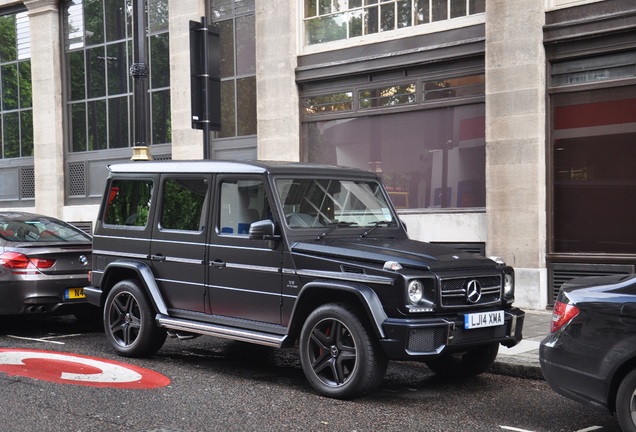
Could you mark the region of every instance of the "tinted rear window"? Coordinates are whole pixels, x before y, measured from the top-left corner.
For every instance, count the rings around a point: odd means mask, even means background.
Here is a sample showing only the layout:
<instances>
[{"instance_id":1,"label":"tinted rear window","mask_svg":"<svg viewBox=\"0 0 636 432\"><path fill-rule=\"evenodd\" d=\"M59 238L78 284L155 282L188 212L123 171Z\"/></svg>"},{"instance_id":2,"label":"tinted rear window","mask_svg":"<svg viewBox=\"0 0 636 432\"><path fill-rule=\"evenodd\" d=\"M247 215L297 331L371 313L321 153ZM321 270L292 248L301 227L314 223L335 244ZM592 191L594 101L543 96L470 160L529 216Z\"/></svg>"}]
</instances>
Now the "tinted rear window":
<instances>
[{"instance_id":1,"label":"tinted rear window","mask_svg":"<svg viewBox=\"0 0 636 432\"><path fill-rule=\"evenodd\" d=\"M45 217L4 218L0 217L0 237L7 241L24 242L91 242L91 237L82 231L75 227L59 220Z\"/></svg>"}]
</instances>

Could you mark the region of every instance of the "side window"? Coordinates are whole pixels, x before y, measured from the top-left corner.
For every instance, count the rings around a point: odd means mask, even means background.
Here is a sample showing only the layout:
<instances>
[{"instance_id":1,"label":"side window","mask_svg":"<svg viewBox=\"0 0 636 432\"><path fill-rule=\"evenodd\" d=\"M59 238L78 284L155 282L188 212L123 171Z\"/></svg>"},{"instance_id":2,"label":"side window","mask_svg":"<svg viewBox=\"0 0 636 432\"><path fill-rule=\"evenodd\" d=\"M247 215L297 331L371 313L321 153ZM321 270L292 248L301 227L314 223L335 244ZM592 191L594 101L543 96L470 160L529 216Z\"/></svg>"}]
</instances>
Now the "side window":
<instances>
[{"instance_id":1,"label":"side window","mask_svg":"<svg viewBox=\"0 0 636 432\"><path fill-rule=\"evenodd\" d=\"M233 234L248 235L250 224L257 221L270 218L269 212L269 208L264 186L260 180L236 180L232 181L226 180L221 183L220 194L220 222L219 233L223 235Z\"/></svg>"},{"instance_id":2,"label":"side window","mask_svg":"<svg viewBox=\"0 0 636 432\"><path fill-rule=\"evenodd\" d=\"M150 180L129 180L113 180L110 185L108 200L104 216L104 224L111 225L143 227L147 225L153 187L153 182Z\"/></svg>"},{"instance_id":3,"label":"side window","mask_svg":"<svg viewBox=\"0 0 636 432\"><path fill-rule=\"evenodd\" d=\"M207 179L195 178L170 178L164 181L162 201L161 218L160 224L162 229L171 230L202 231L204 227L204 206L208 185Z\"/></svg>"}]
</instances>

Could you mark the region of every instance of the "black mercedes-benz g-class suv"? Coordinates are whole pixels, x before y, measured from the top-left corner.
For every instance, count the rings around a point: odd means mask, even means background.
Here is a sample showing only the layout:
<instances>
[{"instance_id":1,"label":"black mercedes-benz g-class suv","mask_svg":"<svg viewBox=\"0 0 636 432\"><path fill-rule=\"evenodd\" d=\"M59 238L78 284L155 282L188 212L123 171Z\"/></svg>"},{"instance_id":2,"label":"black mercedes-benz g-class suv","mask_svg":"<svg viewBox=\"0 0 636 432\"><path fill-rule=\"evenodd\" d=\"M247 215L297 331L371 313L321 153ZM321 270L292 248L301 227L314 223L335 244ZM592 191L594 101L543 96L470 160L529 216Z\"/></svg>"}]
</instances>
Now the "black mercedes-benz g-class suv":
<instances>
[{"instance_id":1,"label":"black mercedes-benz g-class suv","mask_svg":"<svg viewBox=\"0 0 636 432\"><path fill-rule=\"evenodd\" d=\"M151 355L161 348L167 336L208 335L280 348L298 346L302 367L309 382L322 395L347 399L371 390L381 382L389 360L423 361L438 375L471 376L486 371L494 361L500 344L511 347L521 341L524 313L514 306L514 270L501 262L410 239L376 174L355 169L283 162L177 161L171 162L137 162L110 166L104 197L95 228L92 279L85 292L89 302L102 308L106 336L119 355L134 357Z\"/></svg>"}]
</instances>

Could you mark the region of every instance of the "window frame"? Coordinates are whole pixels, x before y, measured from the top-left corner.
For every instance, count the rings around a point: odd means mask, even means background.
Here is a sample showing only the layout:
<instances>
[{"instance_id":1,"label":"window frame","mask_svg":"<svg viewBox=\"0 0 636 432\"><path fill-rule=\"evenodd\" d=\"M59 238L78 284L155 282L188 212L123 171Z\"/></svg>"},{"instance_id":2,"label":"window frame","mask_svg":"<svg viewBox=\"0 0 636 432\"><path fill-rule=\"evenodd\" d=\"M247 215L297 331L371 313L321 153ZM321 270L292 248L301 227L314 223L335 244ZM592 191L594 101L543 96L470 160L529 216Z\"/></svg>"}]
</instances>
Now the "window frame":
<instances>
[{"instance_id":1,"label":"window frame","mask_svg":"<svg viewBox=\"0 0 636 432\"><path fill-rule=\"evenodd\" d=\"M33 157L34 145L33 120L33 107L31 69L31 34L29 26L30 18L25 8L13 9L9 8L6 13L0 14L0 19L12 17L15 33L15 58L5 59L0 57L0 160L14 160ZM10 66L14 68L15 90L14 96L16 105L7 107L5 93L5 80L4 75ZM9 119L16 117L13 130L14 134L9 137ZM13 142L13 149L7 150L7 142ZM19 34L21 29L27 33L21 38ZM30 88L26 93L22 85L26 85Z\"/></svg>"},{"instance_id":2,"label":"window frame","mask_svg":"<svg viewBox=\"0 0 636 432\"><path fill-rule=\"evenodd\" d=\"M133 18L130 11L123 10L123 29L115 39L110 39L108 33L109 25L105 18L107 11L105 0L99 0L101 15L100 25L103 33L100 40L94 43L86 39L91 31L86 28L86 0L63 0L60 5L61 32L64 81L63 99L65 115L65 152L71 154L128 148L133 146L134 109L133 100L133 82L129 72L133 60L132 56L133 44L132 22ZM155 145L171 143L171 117L169 63L170 59L169 50L165 50L168 62L166 79L169 86L153 87L152 49L153 42L158 36L168 38L169 30L167 24L159 29L153 28L153 8L149 8L146 13L147 30L145 40L149 73L148 77L149 142ZM90 95L89 56L93 50L100 50L104 57L102 73L104 92L96 95ZM116 75L108 70L108 63L118 59L110 59L110 49L123 46L122 60L125 64L119 68L125 71L125 88L112 89L109 80ZM82 63L81 77L73 74L72 58ZM72 94L74 87L71 83L83 79L83 91ZM161 103L162 112L169 114L156 120L156 112ZM91 122L91 118L103 117L101 123ZM79 8L79 12L69 13L71 7ZM125 119L124 131L118 126ZM69 26L74 26L75 32L69 32ZM119 0L119 4L125 6L125 0ZM167 12L167 0L155 0L165 3ZM158 140L159 135L168 141ZM122 110L127 114L122 116ZM80 124L74 125L79 120Z\"/></svg>"},{"instance_id":3,"label":"window frame","mask_svg":"<svg viewBox=\"0 0 636 432\"><path fill-rule=\"evenodd\" d=\"M319 47L345 43L349 44L364 40L372 41L376 38L382 38L384 33L417 33L443 30L454 27L460 27L485 21L485 0L465 0L465 14L460 16L452 16L453 0L446 0L445 18L434 19L433 12L433 0L378 0L369 3L358 0L353 7L349 7L349 3L342 9L338 9L339 3L333 1L328 11L320 11L320 0L304 0L301 5L299 15L300 24L302 31L302 46L308 50L320 49ZM312 27L312 21L320 21L338 16L345 24L344 37L337 37L332 39L310 43L309 27ZM381 16L389 6L393 6L394 24L391 29L381 30ZM371 32L365 32L365 24L368 20L365 13L375 9L377 29ZM401 10L410 10L410 23L400 25L398 18ZM427 3L428 16L425 20L418 12L418 4L424 1ZM360 31L351 33L350 26L352 18L360 21ZM313 14L309 15L307 6L309 2L314 3ZM407 1L411 4L405 9L399 6ZM475 7L480 8L483 3L483 10L476 10ZM324 33L324 27L314 26L321 29Z\"/></svg>"},{"instance_id":4,"label":"window frame","mask_svg":"<svg viewBox=\"0 0 636 432\"><path fill-rule=\"evenodd\" d=\"M479 104L485 104L485 72L482 66L475 64L470 66L432 70L416 68L394 71L389 73L379 72L375 74L360 75L358 78L345 80L341 84L338 80L322 83L306 84L300 93L301 115L301 160L310 161L309 145L306 141L306 128L308 123L378 116L392 114L409 113L444 108L454 108ZM407 103L374 107L361 107L359 94L361 90L371 87L377 88L403 85L415 84L415 101ZM303 112L303 104L306 98L318 97L326 94L343 94L348 92L352 95L351 102L352 109L336 110L308 114ZM481 90L477 92L435 99L426 99L426 83L434 82L443 83L450 81L460 83L470 77L474 78ZM407 199L405 206L409 208L400 207L400 213L418 213L442 211L462 212L469 211L485 211L485 206L467 207L445 206L444 203L449 202L448 196L437 207L432 200L429 207L411 207ZM397 191L393 191L397 198L402 198ZM459 199L459 190L454 192ZM485 200L485 188L483 194Z\"/></svg>"},{"instance_id":5,"label":"window frame","mask_svg":"<svg viewBox=\"0 0 636 432\"><path fill-rule=\"evenodd\" d=\"M185 234L201 234L208 227L208 212L211 183L209 176L180 174L182 175L165 175L161 177L160 184L159 200L157 225L160 232L177 232ZM167 187L167 183L171 181L176 181L180 186L182 181L190 181L201 180L205 186L205 190L202 196L203 198L200 204L199 221L197 229L192 229L176 227L168 227L164 225L164 220L167 198L166 193ZM185 205L184 200L180 199L179 203L180 207ZM190 209L184 208L180 209L185 211Z\"/></svg>"}]
</instances>

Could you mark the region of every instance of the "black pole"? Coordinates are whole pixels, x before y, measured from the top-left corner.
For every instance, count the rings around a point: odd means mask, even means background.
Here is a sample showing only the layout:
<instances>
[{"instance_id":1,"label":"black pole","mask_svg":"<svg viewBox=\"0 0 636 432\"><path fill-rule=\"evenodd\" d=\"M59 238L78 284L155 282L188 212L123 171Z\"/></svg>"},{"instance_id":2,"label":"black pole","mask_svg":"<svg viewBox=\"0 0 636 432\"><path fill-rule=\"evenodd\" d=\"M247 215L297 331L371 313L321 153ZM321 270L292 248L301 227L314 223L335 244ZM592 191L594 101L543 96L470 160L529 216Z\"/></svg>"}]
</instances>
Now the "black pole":
<instances>
[{"instance_id":1,"label":"black pole","mask_svg":"<svg viewBox=\"0 0 636 432\"><path fill-rule=\"evenodd\" d=\"M200 22L194 21L189 21L190 41L190 58L191 110L192 128L203 130L203 160L210 160L211 146L211 132L221 130L220 105L220 33L214 24L209 25L204 15Z\"/></svg>"},{"instance_id":2,"label":"black pole","mask_svg":"<svg viewBox=\"0 0 636 432\"><path fill-rule=\"evenodd\" d=\"M148 86L149 71L147 65L146 40L146 19L145 0L132 0L133 8L133 63L130 68L130 75L133 80L133 99L134 121L133 154L133 159L138 160L148 159L148 151L147 144L149 119Z\"/></svg>"},{"instance_id":3,"label":"black pole","mask_svg":"<svg viewBox=\"0 0 636 432\"><path fill-rule=\"evenodd\" d=\"M203 136L203 159L206 160L210 159L210 134L211 130L210 123L210 105L207 100L210 96L210 84L209 80L210 76L209 63L209 40L208 35L207 20L204 15L201 19L202 31L205 36L203 38L203 50L204 54L203 69L203 86L204 102L203 107L204 113Z\"/></svg>"}]
</instances>

